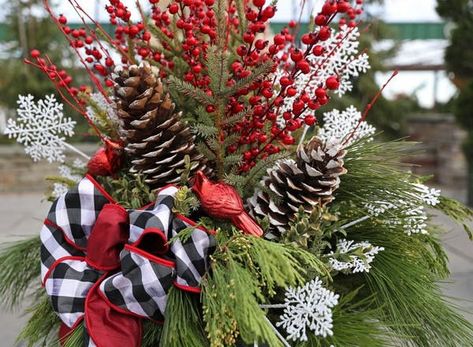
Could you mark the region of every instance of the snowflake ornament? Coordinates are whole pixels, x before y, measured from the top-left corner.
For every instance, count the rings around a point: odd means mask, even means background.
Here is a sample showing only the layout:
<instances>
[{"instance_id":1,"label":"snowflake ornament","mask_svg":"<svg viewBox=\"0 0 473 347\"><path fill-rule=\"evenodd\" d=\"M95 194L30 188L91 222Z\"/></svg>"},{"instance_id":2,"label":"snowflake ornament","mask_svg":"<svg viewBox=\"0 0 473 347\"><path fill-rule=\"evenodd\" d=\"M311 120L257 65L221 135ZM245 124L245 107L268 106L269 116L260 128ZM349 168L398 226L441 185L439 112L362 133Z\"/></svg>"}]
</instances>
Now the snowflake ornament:
<instances>
[{"instance_id":1,"label":"snowflake ornament","mask_svg":"<svg viewBox=\"0 0 473 347\"><path fill-rule=\"evenodd\" d=\"M299 95L304 92L314 95L316 89L325 85L326 81L329 77L338 76L339 86L334 92L339 96L343 96L347 92L352 90L353 85L350 79L356 77L370 69L369 58L366 53L359 54L359 38L360 34L357 27L351 28L345 25L338 30L333 28L330 39L320 43L326 53L320 56L314 54L310 54L306 57L311 66L310 72L306 74L299 74L292 86L298 92L292 97L286 96L280 112L281 115L292 110L293 105ZM284 67L280 67L275 73L275 80L278 81L284 76L288 76L288 73ZM308 109L300 115L301 120L306 116L313 114L312 110Z\"/></svg>"},{"instance_id":2,"label":"snowflake ornament","mask_svg":"<svg viewBox=\"0 0 473 347\"><path fill-rule=\"evenodd\" d=\"M427 205L431 206L435 206L439 204L440 202L439 197L440 199L441 192L440 190L432 188L430 188L423 184L414 184L415 193L413 194L418 198L419 198Z\"/></svg>"},{"instance_id":3,"label":"snowflake ornament","mask_svg":"<svg viewBox=\"0 0 473 347\"><path fill-rule=\"evenodd\" d=\"M372 201L363 205L369 214L375 217L383 216L382 220L386 225L390 225L396 227L401 226L407 235L420 234L428 234L428 216L425 206L435 206L440 203L440 190L428 187L422 184L412 184L412 190L409 194L412 199L393 197L393 201Z\"/></svg>"},{"instance_id":4,"label":"snowflake ornament","mask_svg":"<svg viewBox=\"0 0 473 347\"><path fill-rule=\"evenodd\" d=\"M61 177L68 180L78 183L83 177L82 175L74 174L71 169L73 168L78 170L82 170L87 166L84 162L79 159L75 159L71 167L64 165L59 166L58 170ZM69 186L64 183L54 183L53 186L52 196L56 198L60 197L64 194L69 190Z\"/></svg>"},{"instance_id":5,"label":"snowflake ornament","mask_svg":"<svg viewBox=\"0 0 473 347\"><path fill-rule=\"evenodd\" d=\"M329 263L334 270L346 273L354 273L369 272L371 268L371 264L374 260L376 255L380 252L384 250L384 248L375 246L366 241L357 243L342 238L337 244L336 250L329 253Z\"/></svg>"},{"instance_id":6,"label":"snowflake ornament","mask_svg":"<svg viewBox=\"0 0 473 347\"><path fill-rule=\"evenodd\" d=\"M25 152L35 161L45 158L50 163L56 161L63 162L65 158L64 150L67 145L64 139L73 135L76 122L70 118L64 117L62 104L56 101L55 95L49 95L35 103L33 95L23 96L19 95L17 112L18 116L17 120L9 119L5 133L9 138L15 138L17 142L25 146Z\"/></svg>"},{"instance_id":7,"label":"snowflake ornament","mask_svg":"<svg viewBox=\"0 0 473 347\"><path fill-rule=\"evenodd\" d=\"M323 287L322 281L317 277L302 287L296 288L289 288L286 292L284 313L280 317L280 322L276 323L276 326L281 327L287 332L289 340L298 341L307 341L307 328L317 336L327 337L333 335L332 327L333 329L332 308L338 304L339 295Z\"/></svg>"},{"instance_id":8,"label":"snowflake ornament","mask_svg":"<svg viewBox=\"0 0 473 347\"><path fill-rule=\"evenodd\" d=\"M376 132L376 128L370 125L365 121L360 122L362 115L354 106L350 106L346 110L341 112L335 109L333 111L324 113L323 119L324 121L324 125L320 130L319 137L326 140L335 139L342 142L350 137L346 144L348 146L358 140L364 138L370 138Z\"/></svg>"}]
</instances>

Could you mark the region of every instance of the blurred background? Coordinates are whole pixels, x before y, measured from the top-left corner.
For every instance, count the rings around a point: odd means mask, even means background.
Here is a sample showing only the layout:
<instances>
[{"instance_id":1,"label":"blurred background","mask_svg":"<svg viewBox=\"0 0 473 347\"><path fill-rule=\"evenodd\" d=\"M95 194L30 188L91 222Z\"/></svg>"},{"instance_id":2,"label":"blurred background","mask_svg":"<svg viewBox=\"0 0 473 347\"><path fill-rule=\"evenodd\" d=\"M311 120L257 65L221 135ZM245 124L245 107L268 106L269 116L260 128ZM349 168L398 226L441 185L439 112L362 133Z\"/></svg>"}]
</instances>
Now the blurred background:
<instances>
[{"instance_id":1,"label":"blurred background","mask_svg":"<svg viewBox=\"0 0 473 347\"><path fill-rule=\"evenodd\" d=\"M400 71L369 115L369 121L378 128L386 139L408 138L422 143L421 154L413 156L410 161L415 163L413 170L422 175L431 175L430 185L441 188L444 194L473 206L473 34L473 2L469 0L364 0L368 3L364 20L361 46L370 53L372 70L357 80L354 91L344 98L333 101L329 107L342 108L352 104L362 109L395 69ZM15 116L17 94L31 94L38 98L54 92L53 86L38 72L21 63L33 47L47 53L53 61L60 62L79 81L85 75L67 47L67 43L46 15L41 0L0 0L0 243L12 242L26 235L37 234L50 204L44 200L44 191L48 189L48 183L43 177L57 174L57 166L43 162L33 163L20 147L3 135L7 119ZM472 320L473 304L473 245L463 231L451 225L441 216L435 216L436 221L444 225L448 232L443 238L451 260L451 282L444 285L447 295L463 300L458 303L466 310L465 316ZM314 9L319 9L323 0L279 0L278 13L273 21L272 31L277 32L291 20L300 18L306 23ZM0 310L0 346L14 346L14 340L25 317L16 312L5 312ZM91 153L97 148L94 139L88 136L87 127L79 116L66 109L66 113L80 122L72 142L84 152ZM107 0L88 0L80 3L97 21L107 25L107 18L104 8ZM80 20L66 1L53 1L55 13L65 13L71 27L81 27ZM132 9L134 0L123 1ZM161 0L160 4L166 5L166 0Z\"/></svg>"}]
</instances>

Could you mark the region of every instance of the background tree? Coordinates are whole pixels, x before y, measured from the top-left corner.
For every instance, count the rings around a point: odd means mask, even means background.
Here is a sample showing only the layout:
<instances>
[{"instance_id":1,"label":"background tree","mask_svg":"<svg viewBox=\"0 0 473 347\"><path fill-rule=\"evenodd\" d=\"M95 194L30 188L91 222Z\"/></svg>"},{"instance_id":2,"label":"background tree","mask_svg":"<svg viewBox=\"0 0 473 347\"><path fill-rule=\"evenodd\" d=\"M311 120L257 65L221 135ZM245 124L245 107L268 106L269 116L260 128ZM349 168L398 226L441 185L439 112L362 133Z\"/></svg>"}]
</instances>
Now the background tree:
<instances>
[{"instance_id":1,"label":"background tree","mask_svg":"<svg viewBox=\"0 0 473 347\"><path fill-rule=\"evenodd\" d=\"M4 38L2 44L3 50L0 59L0 105L6 109L9 116L13 116L17 105L18 94L31 94L36 98L41 98L48 94L52 94L56 92L53 84L46 78L42 72L24 64L23 59L28 57L32 49L37 49L48 54L51 60L60 67L66 67L68 71L75 79L80 75L75 58L68 47L68 43L45 12L41 0L12 0L3 4L6 15L4 21ZM85 126L82 117L75 117L83 130ZM72 110L65 106L66 114L76 116ZM0 135L0 140L6 141L6 137Z\"/></svg>"},{"instance_id":2,"label":"background tree","mask_svg":"<svg viewBox=\"0 0 473 347\"><path fill-rule=\"evenodd\" d=\"M448 70L453 74L453 81L459 89L459 94L453 104L453 110L459 124L466 129L468 134L464 144L464 150L468 163L468 201L469 205L473 205L473 37L471 34L473 31L473 2L470 0L437 0L437 11L443 17L453 22L455 26L451 33L450 44L446 51L445 57Z\"/></svg>"}]
</instances>

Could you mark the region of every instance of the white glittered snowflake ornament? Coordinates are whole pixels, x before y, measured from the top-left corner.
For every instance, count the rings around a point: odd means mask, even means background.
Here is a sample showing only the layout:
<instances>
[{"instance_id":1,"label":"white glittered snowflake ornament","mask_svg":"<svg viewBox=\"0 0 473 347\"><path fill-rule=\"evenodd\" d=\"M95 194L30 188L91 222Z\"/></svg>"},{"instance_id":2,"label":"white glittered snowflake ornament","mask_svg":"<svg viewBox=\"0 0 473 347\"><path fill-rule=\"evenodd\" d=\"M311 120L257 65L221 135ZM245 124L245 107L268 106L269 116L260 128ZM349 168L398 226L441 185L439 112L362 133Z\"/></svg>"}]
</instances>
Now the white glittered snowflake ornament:
<instances>
[{"instance_id":1,"label":"white glittered snowflake ornament","mask_svg":"<svg viewBox=\"0 0 473 347\"><path fill-rule=\"evenodd\" d=\"M65 140L74 134L75 121L68 117L64 117L62 104L56 101L55 95L49 95L35 103L33 95L23 96L19 95L17 112L18 116L16 120L10 119L8 121L5 133L9 138L15 138L17 142L25 146L25 152L35 161L45 159L49 162L63 162L65 158L64 150L67 145Z\"/></svg>"},{"instance_id":2,"label":"white glittered snowflake ornament","mask_svg":"<svg viewBox=\"0 0 473 347\"><path fill-rule=\"evenodd\" d=\"M346 144L347 146L360 139L365 138L370 138L376 133L376 128L372 126L365 121L361 121L362 115L354 106L350 106L344 111L340 111L335 109L330 112L326 112L323 117L324 125L320 130L319 137L326 140L332 139L333 140L337 140L341 142L346 140Z\"/></svg>"},{"instance_id":3,"label":"white glittered snowflake ornament","mask_svg":"<svg viewBox=\"0 0 473 347\"><path fill-rule=\"evenodd\" d=\"M336 250L329 253L329 263L334 270L346 273L354 273L369 272L371 268L371 263L374 261L375 257L379 252L384 250L384 248L375 246L366 241L360 242L355 242L351 240L341 239L337 244Z\"/></svg>"},{"instance_id":4,"label":"white glittered snowflake ornament","mask_svg":"<svg viewBox=\"0 0 473 347\"><path fill-rule=\"evenodd\" d=\"M286 291L285 306L284 311L279 322L275 326L282 327L287 333L287 339L295 341L308 341L307 330L311 331L317 336L327 337L333 335L333 330L332 308L338 304L339 295L325 288L319 278L316 278L302 287L296 288L290 288Z\"/></svg>"}]
</instances>

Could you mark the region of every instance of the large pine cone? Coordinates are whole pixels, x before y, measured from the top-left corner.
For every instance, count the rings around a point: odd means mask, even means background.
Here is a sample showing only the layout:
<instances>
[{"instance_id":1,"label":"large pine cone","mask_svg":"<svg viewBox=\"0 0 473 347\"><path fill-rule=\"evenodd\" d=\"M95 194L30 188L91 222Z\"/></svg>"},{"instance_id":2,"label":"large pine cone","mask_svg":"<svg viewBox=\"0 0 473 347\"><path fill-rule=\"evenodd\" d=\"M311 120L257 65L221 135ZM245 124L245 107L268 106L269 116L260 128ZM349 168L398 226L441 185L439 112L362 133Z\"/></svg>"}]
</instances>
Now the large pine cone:
<instances>
[{"instance_id":1,"label":"large pine cone","mask_svg":"<svg viewBox=\"0 0 473 347\"><path fill-rule=\"evenodd\" d=\"M121 120L121 135L125 145L125 150L132 164L131 172L136 173L142 172L145 176L145 181L153 188L158 188L173 183L177 183L180 179L182 171L185 167L185 156L189 155L192 165L191 174L198 170L208 171L203 155L199 154L194 143L195 137L188 126L181 119L181 114L173 112L175 107L169 95L164 93L162 83L148 63L144 62L139 66L130 66L128 70L119 71L115 81L115 96L118 116Z\"/></svg>"},{"instance_id":2,"label":"large pine cone","mask_svg":"<svg viewBox=\"0 0 473 347\"><path fill-rule=\"evenodd\" d=\"M309 213L317 206L323 206L331 202L334 198L333 193L339 187L340 181L339 176L346 173L343 160L346 152L339 143L325 142L315 136L307 144L298 146L296 160L285 160L277 163L275 167L268 170L268 176L264 177L261 183L265 189L256 191L254 195L248 201L248 205L254 217L263 218L269 216L270 228L267 237L278 237L287 230L290 221L301 206Z\"/></svg>"}]
</instances>

